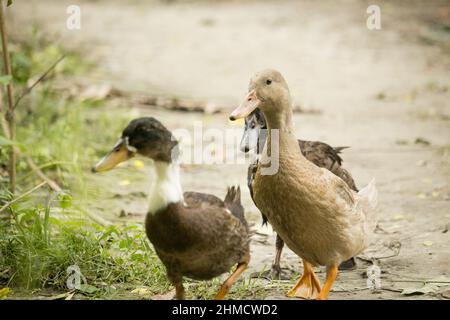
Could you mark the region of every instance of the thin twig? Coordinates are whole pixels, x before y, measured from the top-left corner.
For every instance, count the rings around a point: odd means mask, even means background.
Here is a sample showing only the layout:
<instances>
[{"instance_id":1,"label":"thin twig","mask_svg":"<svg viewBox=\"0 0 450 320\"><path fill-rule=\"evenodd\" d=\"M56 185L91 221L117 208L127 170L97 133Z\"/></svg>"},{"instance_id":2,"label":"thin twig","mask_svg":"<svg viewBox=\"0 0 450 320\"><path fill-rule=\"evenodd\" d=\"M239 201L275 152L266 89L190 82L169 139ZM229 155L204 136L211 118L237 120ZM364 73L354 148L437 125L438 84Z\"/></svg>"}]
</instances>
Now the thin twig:
<instances>
[{"instance_id":1,"label":"thin twig","mask_svg":"<svg viewBox=\"0 0 450 320\"><path fill-rule=\"evenodd\" d=\"M383 288L383 287L378 290L387 291L398 293L400 293L404 291L401 289L387 288Z\"/></svg>"},{"instance_id":2,"label":"thin twig","mask_svg":"<svg viewBox=\"0 0 450 320\"><path fill-rule=\"evenodd\" d=\"M6 25L5 25L3 0L0 0L0 28L2 45L3 53L3 60L4 64L5 74L12 76L12 71L10 58L7 44L8 44L7 38ZM6 86L7 90L8 104L8 109L6 112L6 119L8 123L9 129L9 139L15 142L16 130L16 124L14 110L14 103L12 83L10 81ZM9 167L10 189L11 193L14 194L16 185L16 148L12 147L10 148L9 163Z\"/></svg>"},{"instance_id":3,"label":"thin twig","mask_svg":"<svg viewBox=\"0 0 450 320\"><path fill-rule=\"evenodd\" d=\"M450 281L446 281L430 280L408 280L392 279L388 279L385 281L396 282L414 283L449 283L450 283Z\"/></svg>"},{"instance_id":4,"label":"thin twig","mask_svg":"<svg viewBox=\"0 0 450 320\"><path fill-rule=\"evenodd\" d=\"M48 183L45 181L44 181L39 184L23 194L8 202L0 209L0 213L2 212L10 206L18 201L23 198L27 196L43 186Z\"/></svg>"},{"instance_id":5,"label":"thin twig","mask_svg":"<svg viewBox=\"0 0 450 320\"><path fill-rule=\"evenodd\" d=\"M43 180L56 192L61 192L62 190L62 188L54 181L45 175L39 168L35 163L31 157L25 154L26 160L31 169Z\"/></svg>"},{"instance_id":6,"label":"thin twig","mask_svg":"<svg viewBox=\"0 0 450 320\"><path fill-rule=\"evenodd\" d=\"M4 133L4 136L9 139L10 137L10 133L9 126L5 118L2 115L1 119L1 123L2 129ZM1 96L0 94L0 98L1 100Z\"/></svg>"},{"instance_id":7,"label":"thin twig","mask_svg":"<svg viewBox=\"0 0 450 320\"><path fill-rule=\"evenodd\" d=\"M5 116L1 116L0 118L2 129L6 138L10 139L10 132L8 123L6 120ZM3 105L3 94L2 89L4 88L1 88L0 91L0 112L1 114L4 110Z\"/></svg>"},{"instance_id":8,"label":"thin twig","mask_svg":"<svg viewBox=\"0 0 450 320\"><path fill-rule=\"evenodd\" d=\"M62 55L59 59L52 64L39 78L30 86L26 88L18 98L15 103L13 108L14 110L22 99L23 98L32 91L32 90L37 84L45 79L51 71L55 69L55 68L66 56L67 55Z\"/></svg>"}]
</instances>

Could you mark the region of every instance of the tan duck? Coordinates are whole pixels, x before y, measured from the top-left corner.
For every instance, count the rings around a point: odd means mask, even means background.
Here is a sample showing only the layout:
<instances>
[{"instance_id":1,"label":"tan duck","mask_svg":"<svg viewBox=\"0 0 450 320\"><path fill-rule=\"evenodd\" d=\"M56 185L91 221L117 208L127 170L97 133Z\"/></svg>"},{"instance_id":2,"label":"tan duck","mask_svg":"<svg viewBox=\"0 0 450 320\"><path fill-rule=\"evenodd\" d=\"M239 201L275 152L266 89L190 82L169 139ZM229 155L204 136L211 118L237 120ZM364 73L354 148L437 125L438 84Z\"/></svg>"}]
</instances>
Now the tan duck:
<instances>
[{"instance_id":1,"label":"tan duck","mask_svg":"<svg viewBox=\"0 0 450 320\"><path fill-rule=\"evenodd\" d=\"M145 223L146 233L157 254L165 266L169 280L176 287L176 299L184 299L183 276L198 280L208 280L227 272L237 263L237 269L223 284L215 299L223 299L232 285L246 268L249 262L249 239L248 228L240 198L240 189L233 187L229 189L224 201L213 195L194 192L182 192L179 176L179 167L177 161L179 146L170 132L155 118L148 117L132 120L124 130L121 137L111 151L92 170L96 172L106 171L138 154L153 159L156 177L150 192L150 204Z\"/></svg>"},{"instance_id":2,"label":"tan duck","mask_svg":"<svg viewBox=\"0 0 450 320\"><path fill-rule=\"evenodd\" d=\"M281 237L289 248L302 258L304 267L303 275L287 295L308 298L327 299L330 290L336 278L339 264L362 252L369 245L369 238L376 225L375 207L377 200L377 192L374 181L358 192L353 191L343 180L328 170L319 167L305 158L300 150L294 131L291 97L286 81L277 70L265 70L258 73L251 79L247 96L238 108L231 113L230 120L244 118L256 108L261 108L268 124L268 135L253 184L254 201L267 217L274 229ZM322 288L312 266L327 266L326 282ZM278 160L278 169L273 172L265 170L272 160Z\"/></svg>"},{"instance_id":3,"label":"tan duck","mask_svg":"<svg viewBox=\"0 0 450 320\"><path fill-rule=\"evenodd\" d=\"M303 155L308 160L320 167L327 169L345 181L351 189L357 192L358 190L350 173L341 166L343 161L340 155L341 151L347 147L333 147L321 141L312 141L298 140L298 144ZM266 140L267 126L264 115L260 109L256 107L245 119L245 126L240 145L241 151L246 153L254 149L259 157ZM277 233L276 240L276 251L274 261L270 270L260 275L265 277L268 272L273 279L290 279L290 275L283 273L280 265L281 255L284 246L284 242ZM252 186L257 167L258 161L257 160L249 165L247 179L247 184L253 201L253 193ZM339 270L348 270L353 269L356 265L354 258L352 258L339 264ZM263 221L263 225L267 223L267 218L262 211L261 213Z\"/></svg>"}]
</instances>

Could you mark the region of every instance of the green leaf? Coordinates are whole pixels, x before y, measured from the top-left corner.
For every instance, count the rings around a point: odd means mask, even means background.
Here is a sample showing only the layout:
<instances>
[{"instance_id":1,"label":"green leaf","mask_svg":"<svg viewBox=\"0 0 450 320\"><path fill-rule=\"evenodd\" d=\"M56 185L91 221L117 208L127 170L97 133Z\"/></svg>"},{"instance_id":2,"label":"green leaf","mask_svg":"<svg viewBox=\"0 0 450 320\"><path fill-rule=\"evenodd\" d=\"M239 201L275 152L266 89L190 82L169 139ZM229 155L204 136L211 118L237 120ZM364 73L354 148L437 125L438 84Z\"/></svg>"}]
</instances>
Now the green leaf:
<instances>
[{"instance_id":1,"label":"green leaf","mask_svg":"<svg viewBox=\"0 0 450 320\"><path fill-rule=\"evenodd\" d=\"M10 83L12 79L12 76L10 75L2 75L4 76L0 76L0 84L6 85Z\"/></svg>"},{"instance_id":2,"label":"green leaf","mask_svg":"<svg viewBox=\"0 0 450 320\"><path fill-rule=\"evenodd\" d=\"M96 293L99 289L96 287L92 285L85 284L81 284L79 289L78 290L79 292L90 295Z\"/></svg>"},{"instance_id":3,"label":"green leaf","mask_svg":"<svg viewBox=\"0 0 450 320\"><path fill-rule=\"evenodd\" d=\"M11 140L6 138L6 137L0 135L0 146L9 146L16 145L16 143L15 142Z\"/></svg>"},{"instance_id":4,"label":"green leaf","mask_svg":"<svg viewBox=\"0 0 450 320\"><path fill-rule=\"evenodd\" d=\"M10 288L2 288L4 289L0 289L0 300L6 298L10 290L8 289Z\"/></svg>"},{"instance_id":5,"label":"green leaf","mask_svg":"<svg viewBox=\"0 0 450 320\"><path fill-rule=\"evenodd\" d=\"M25 151L25 146L15 141L13 141L5 137L0 135L0 147L10 146L14 146L18 147L21 151Z\"/></svg>"},{"instance_id":6,"label":"green leaf","mask_svg":"<svg viewBox=\"0 0 450 320\"><path fill-rule=\"evenodd\" d=\"M62 209L66 209L70 207L71 207L72 203L72 196L66 193L63 193L59 195L59 203Z\"/></svg>"}]
</instances>

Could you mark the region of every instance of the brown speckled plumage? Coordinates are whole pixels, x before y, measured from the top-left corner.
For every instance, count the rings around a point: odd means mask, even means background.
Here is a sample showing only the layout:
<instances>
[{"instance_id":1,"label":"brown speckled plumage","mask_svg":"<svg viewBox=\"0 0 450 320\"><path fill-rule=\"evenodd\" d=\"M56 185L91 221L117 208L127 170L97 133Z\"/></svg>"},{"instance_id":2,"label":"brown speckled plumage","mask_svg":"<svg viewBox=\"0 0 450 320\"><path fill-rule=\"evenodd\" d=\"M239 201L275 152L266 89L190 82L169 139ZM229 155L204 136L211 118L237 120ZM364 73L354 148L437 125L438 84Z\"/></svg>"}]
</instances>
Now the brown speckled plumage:
<instances>
[{"instance_id":1,"label":"brown speckled plumage","mask_svg":"<svg viewBox=\"0 0 450 320\"><path fill-rule=\"evenodd\" d=\"M207 280L229 271L233 265L244 260L249 254L249 239L246 224L235 216L241 213L236 210L232 211L234 206L240 207L240 203L231 202L232 206L228 206L218 198L213 198L209 195L198 193L188 193L186 199L187 205L180 203L170 204L165 208L153 214L148 214L146 218L146 232L158 255L166 267L169 278L174 282L180 281L183 276L198 280Z\"/></svg>"}]
</instances>

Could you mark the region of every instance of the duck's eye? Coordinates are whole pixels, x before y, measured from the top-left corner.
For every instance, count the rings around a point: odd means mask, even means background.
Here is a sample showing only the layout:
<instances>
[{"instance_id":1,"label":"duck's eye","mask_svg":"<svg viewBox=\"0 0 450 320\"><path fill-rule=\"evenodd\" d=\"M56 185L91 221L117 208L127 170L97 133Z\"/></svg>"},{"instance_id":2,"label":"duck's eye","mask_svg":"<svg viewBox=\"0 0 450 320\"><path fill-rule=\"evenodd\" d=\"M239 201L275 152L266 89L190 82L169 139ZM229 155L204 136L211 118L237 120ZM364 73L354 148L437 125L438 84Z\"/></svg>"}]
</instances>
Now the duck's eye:
<instances>
[{"instance_id":1,"label":"duck's eye","mask_svg":"<svg viewBox=\"0 0 450 320\"><path fill-rule=\"evenodd\" d=\"M255 124L253 121L250 126L252 130L253 129L254 129L256 125Z\"/></svg>"},{"instance_id":2,"label":"duck's eye","mask_svg":"<svg viewBox=\"0 0 450 320\"><path fill-rule=\"evenodd\" d=\"M269 86L272 82L272 80L268 79L266 81L267 86L268 84Z\"/></svg>"}]
</instances>

